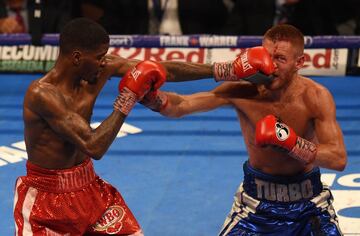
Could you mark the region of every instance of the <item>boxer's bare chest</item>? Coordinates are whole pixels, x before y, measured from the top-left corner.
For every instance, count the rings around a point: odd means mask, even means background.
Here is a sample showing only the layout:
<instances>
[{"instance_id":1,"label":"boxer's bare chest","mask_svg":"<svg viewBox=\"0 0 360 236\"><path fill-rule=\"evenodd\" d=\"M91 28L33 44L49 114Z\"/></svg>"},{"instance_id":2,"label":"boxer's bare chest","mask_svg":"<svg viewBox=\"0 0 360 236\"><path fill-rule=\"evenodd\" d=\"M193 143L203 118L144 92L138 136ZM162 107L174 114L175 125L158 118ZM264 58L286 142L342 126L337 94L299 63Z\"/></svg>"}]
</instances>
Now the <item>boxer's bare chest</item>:
<instances>
[{"instance_id":1,"label":"boxer's bare chest","mask_svg":"<svg viewBox=\"0 0 360 236\"><path fill-rule=\"evenodd\" d=\"M299 166L295 160L291 159L290 160L286 154L270 148L259 148L255 143L255 128L258 121L267 115L271 114L276 116L289 126L300 136L312 141L315 135L315 133L313 117L301 95L299 96L289 97L283 100L265 100L259 99L237 100L232 103L237 108L237 112L240 122L242 132L249 154L249 159L253 167L261 170L266 173L273 174L280 174L289 175L303 171L304 166ZM275 158L263 158L268 156L277 157Z\"/></svg>"},{"instance_id":2,"label":"boxer's bare chest","mask_svg":"<svg viewBox=\"0 0 360 236\"><path fill-rule=\"evenodd\" d=\"M95 102L96 97L92 94L86 91L77 94L63 95L67 105L68 109L78 114L84 118L86 120L90 122Z\"/></svg>"},{"instance_id":3,"label":"boxer's bare chest","mask_svg":"<svg viewBox=\"0 0 360 236\"><path fill-rule=\"evenodd\" d=\"M289 95L275 99L268 99L264 98L254 99L242 99L234 100L233 104L237 109L241 124L243 129L245 128L248 131L253 131L258 120L270 114L274 115L280 119L285 123L293 128L298 134L302 136L307 134L311 131L312 127L312 114L304 101L303 96L301 92L297 92L296 94Z\"/></svg>"}]
</instances>

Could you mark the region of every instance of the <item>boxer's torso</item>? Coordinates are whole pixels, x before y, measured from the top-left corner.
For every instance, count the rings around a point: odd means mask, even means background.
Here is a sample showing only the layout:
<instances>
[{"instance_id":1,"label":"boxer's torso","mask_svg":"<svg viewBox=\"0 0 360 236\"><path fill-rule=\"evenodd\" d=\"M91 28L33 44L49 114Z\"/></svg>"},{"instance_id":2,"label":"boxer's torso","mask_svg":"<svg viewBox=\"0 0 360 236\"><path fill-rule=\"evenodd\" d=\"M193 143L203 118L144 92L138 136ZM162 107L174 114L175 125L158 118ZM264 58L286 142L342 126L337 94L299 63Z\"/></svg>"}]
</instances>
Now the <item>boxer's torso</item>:
<instances>
[{"instance_id":1,"label":"boxer's torso","mask_svg":"<svg viewBox=\"0 0 360 236\"><path fill-rule=\"evenodd\" d=\"M87 156L72 143L66 140L66 138L55 132L45 119L31 109L34 106L42 106L31 99L30 99L38 89L48 89L56 94L58 98L63 100L67 109L80 115L85 120L90 123L93 109L98 92L93 91L100 91L100 89L94 89L94 86L103 86L103 83L99 83L95 85L90 85L83 81L82 80L78 87L72 90L66 89L66 87L54 83L51 73L50 73L42 78L33 82L30 86L25 96L23 114L25 134L25 140L29 161L44 168L53 169L60 169L69 168L82 162Z\"/></svg>"},{"instance_id":2,"label":"boxer's torso","mask_svg":"<svg viewBox=\"0 0 360 236\"><path fill-rule=\"evenodd\" d=\"M297 135L302 137L312 142L316 142L316 137L314 127L314 121L315 115L309 97L309 90L316 90L317 85L313 81L306 79L302 79L291 85L281 94L275 96L263 94L251 99L231 99L232 104L236 108L245 142L249 155L249 161L251 166L264 172L269 174L280 175L290 175L297 174L311 170L313 166L311 165L304 166L297 161L286 154L272 148L273 147L261 148L255 145L255 128L257 121L269 114L272 114L280 118L284 123L293 128Z\"/></svg>"}]
</instances>

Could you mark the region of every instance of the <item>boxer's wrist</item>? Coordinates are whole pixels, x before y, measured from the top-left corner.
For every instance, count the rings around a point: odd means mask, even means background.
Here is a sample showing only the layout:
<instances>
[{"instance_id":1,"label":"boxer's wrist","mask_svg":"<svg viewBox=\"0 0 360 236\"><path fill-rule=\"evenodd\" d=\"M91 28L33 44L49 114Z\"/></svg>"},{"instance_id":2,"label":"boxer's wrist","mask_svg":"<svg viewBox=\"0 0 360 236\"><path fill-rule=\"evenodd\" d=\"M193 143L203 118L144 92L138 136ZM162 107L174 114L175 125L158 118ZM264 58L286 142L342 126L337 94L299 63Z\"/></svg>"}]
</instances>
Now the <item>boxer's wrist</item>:
<instances>
[{"instance_id":1,"label":"boxer's wrist","mask_svg":"<svg viewBox=\"0 0 360 236\"><path fill-rule=\"evenodd\" d=\"M168 102L168 96L163 92L159 90L156 91L150 92L148 93L140 103L145 106L156 112L160 112L162 110L167 106Z\"/></svg>"},{"instance_id":2,"label":"boxer's wrist","mask_svg":"<svg viewBox=\"0 0 360 236\"><path fill-rule=\"evenodd\" d=\"M295 159L296 159L305 164L307 164L312 163L315 159L317 152L317 146L313 143L307 140L300 137L297 137L296 143L289 153L289 155Z\"/></svg>"},{"instance_id":3,"label":"boxer's wrist","mask_svg":"<svg viewBox=\"0 0 360 236\"><path fill-rule=\"evenodd\" d=\"M122 112L123 114L127 116L130 112L136 103L137 102L137 98L136 94L129 89L125 87L121 89L120 93L115 100L113 106L114 110L116 110Z\"/></svg>"},{"instance_id":4,"label":"boxer's wrist","mask_svg":"<svg viewBox=\"0 0 360 236\"><path fill-rule=\"evenodd\" d=\"M232 61L227 61L229 62L217 62L213 63L212 67L214 78L216 82L223 81L237 81L238 79L234 72L233 63Z\"/></svg>"}]
</instances>

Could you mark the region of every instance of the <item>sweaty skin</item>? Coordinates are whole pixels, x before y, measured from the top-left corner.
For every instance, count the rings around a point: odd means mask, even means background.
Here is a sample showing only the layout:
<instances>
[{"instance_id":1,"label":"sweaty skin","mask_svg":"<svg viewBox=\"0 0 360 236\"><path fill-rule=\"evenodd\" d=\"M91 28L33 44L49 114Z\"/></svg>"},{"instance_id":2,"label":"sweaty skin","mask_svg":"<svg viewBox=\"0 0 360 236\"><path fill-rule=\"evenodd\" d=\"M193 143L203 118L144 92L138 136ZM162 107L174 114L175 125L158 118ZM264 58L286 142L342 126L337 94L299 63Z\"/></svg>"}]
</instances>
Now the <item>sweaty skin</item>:
<instances>
[{"instance_id":1,"label":"sweaty skin","mask_svg":"<svg viewBox=\"0 0 360 236\"><path fill-rule=\"evenodd\" d=\"M198 93L190 95L181 95L174 93L166 92L169 100L168 105L161 112L164 116L179 117L198 112L208 111L224 105L229 105L235 108L238 116L242 132L249 156L249 161L251 166L265 173L276 175L294 175L307 172L316 166L337 170L344 170L346 163L346 154L342 132L336 120L335 104L332 96L326 88L312 80L299 75L298 70L303 66L304 60L303 54L298 52L288 41L271 41L265 39L263 45L269 52L276 66L272 83L266 86L262 85L257 86L244 82L224 82L212 91ZM305 165L292 158L288 154L270 147L260 147L255 145L255 126L257 121L269 114L277 116L286 124L294 129L298 135L316 144L318 149L315 162Z\"/></svg>"},{"instance_id":2,"label":"sweaty skin","mask_svg":"<svg viewBox=\"0 0 360 236\"><path fill-rule=\"evenodd\" d=\"M90 128L91 117L96 99L107 80L113 75L124 75L126 71L135 65L139 61L126 59L112 55L106 55L109 45L104 45L95 52L84 52L78 55L74 54L72 57L60 55L53 69L41 78L32 82L25 95L23 106L23 115L25 130L25 140L29 161L41 167L51 169L62 169L69 168L83 162L85 158L89 156L95 159L100 159L107 150L119 131L126 117L120 111L115 111L95 129ZM199 79L212 76L211 65L170 62L162 62L167 70L167 81L181 81ZM74 67L81 56L82 63Z\"/></svg>"}]
</instances>

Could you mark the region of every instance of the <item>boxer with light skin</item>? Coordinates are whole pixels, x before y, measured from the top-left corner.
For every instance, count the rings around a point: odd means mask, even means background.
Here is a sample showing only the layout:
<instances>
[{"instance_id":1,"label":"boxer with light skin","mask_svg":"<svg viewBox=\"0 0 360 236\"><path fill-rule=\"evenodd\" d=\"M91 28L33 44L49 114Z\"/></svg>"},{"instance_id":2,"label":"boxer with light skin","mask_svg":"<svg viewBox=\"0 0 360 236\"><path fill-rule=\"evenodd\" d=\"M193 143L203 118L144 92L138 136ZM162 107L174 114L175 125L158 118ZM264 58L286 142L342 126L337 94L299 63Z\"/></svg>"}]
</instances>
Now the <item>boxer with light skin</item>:
<instances>
[{"instance_id":1,"label":"boxer with light skin","mask_svg":"<svg viewBox=\"0 0 360 236\"><path fill-rule=\"evenodd\" d=\"M244 180L235 195L233 206L219 235L342 235L332 204L333 199L329 188L321 182L319 167L340 171L345 169L347 158L342 132L336 119L336 107L331 93L321 84L300 75L299 70L304 66L304 38L302 33L291 25L278 25L268 30L263 37L262 47L250 48L233 62L215 63L213 69L217 81L228 80L238 80L224 82L211 91L185 95L153 89L142 100L143 104L167 117L179 118L193 113L209 111L224 106L231 106L236 110L249 157L243 166ZM259 67L266 74L271 74L273 78L265 84L256 79L251 81L245 78L259 73ZM264 63L257 67L259 60L252 58L261 50L268 51L270 59L264 56L260 60ZM246 74L244 81L238 81L239 74ZM250 72L245 68L251 68Z\"/></svg>"}]
</instances>

